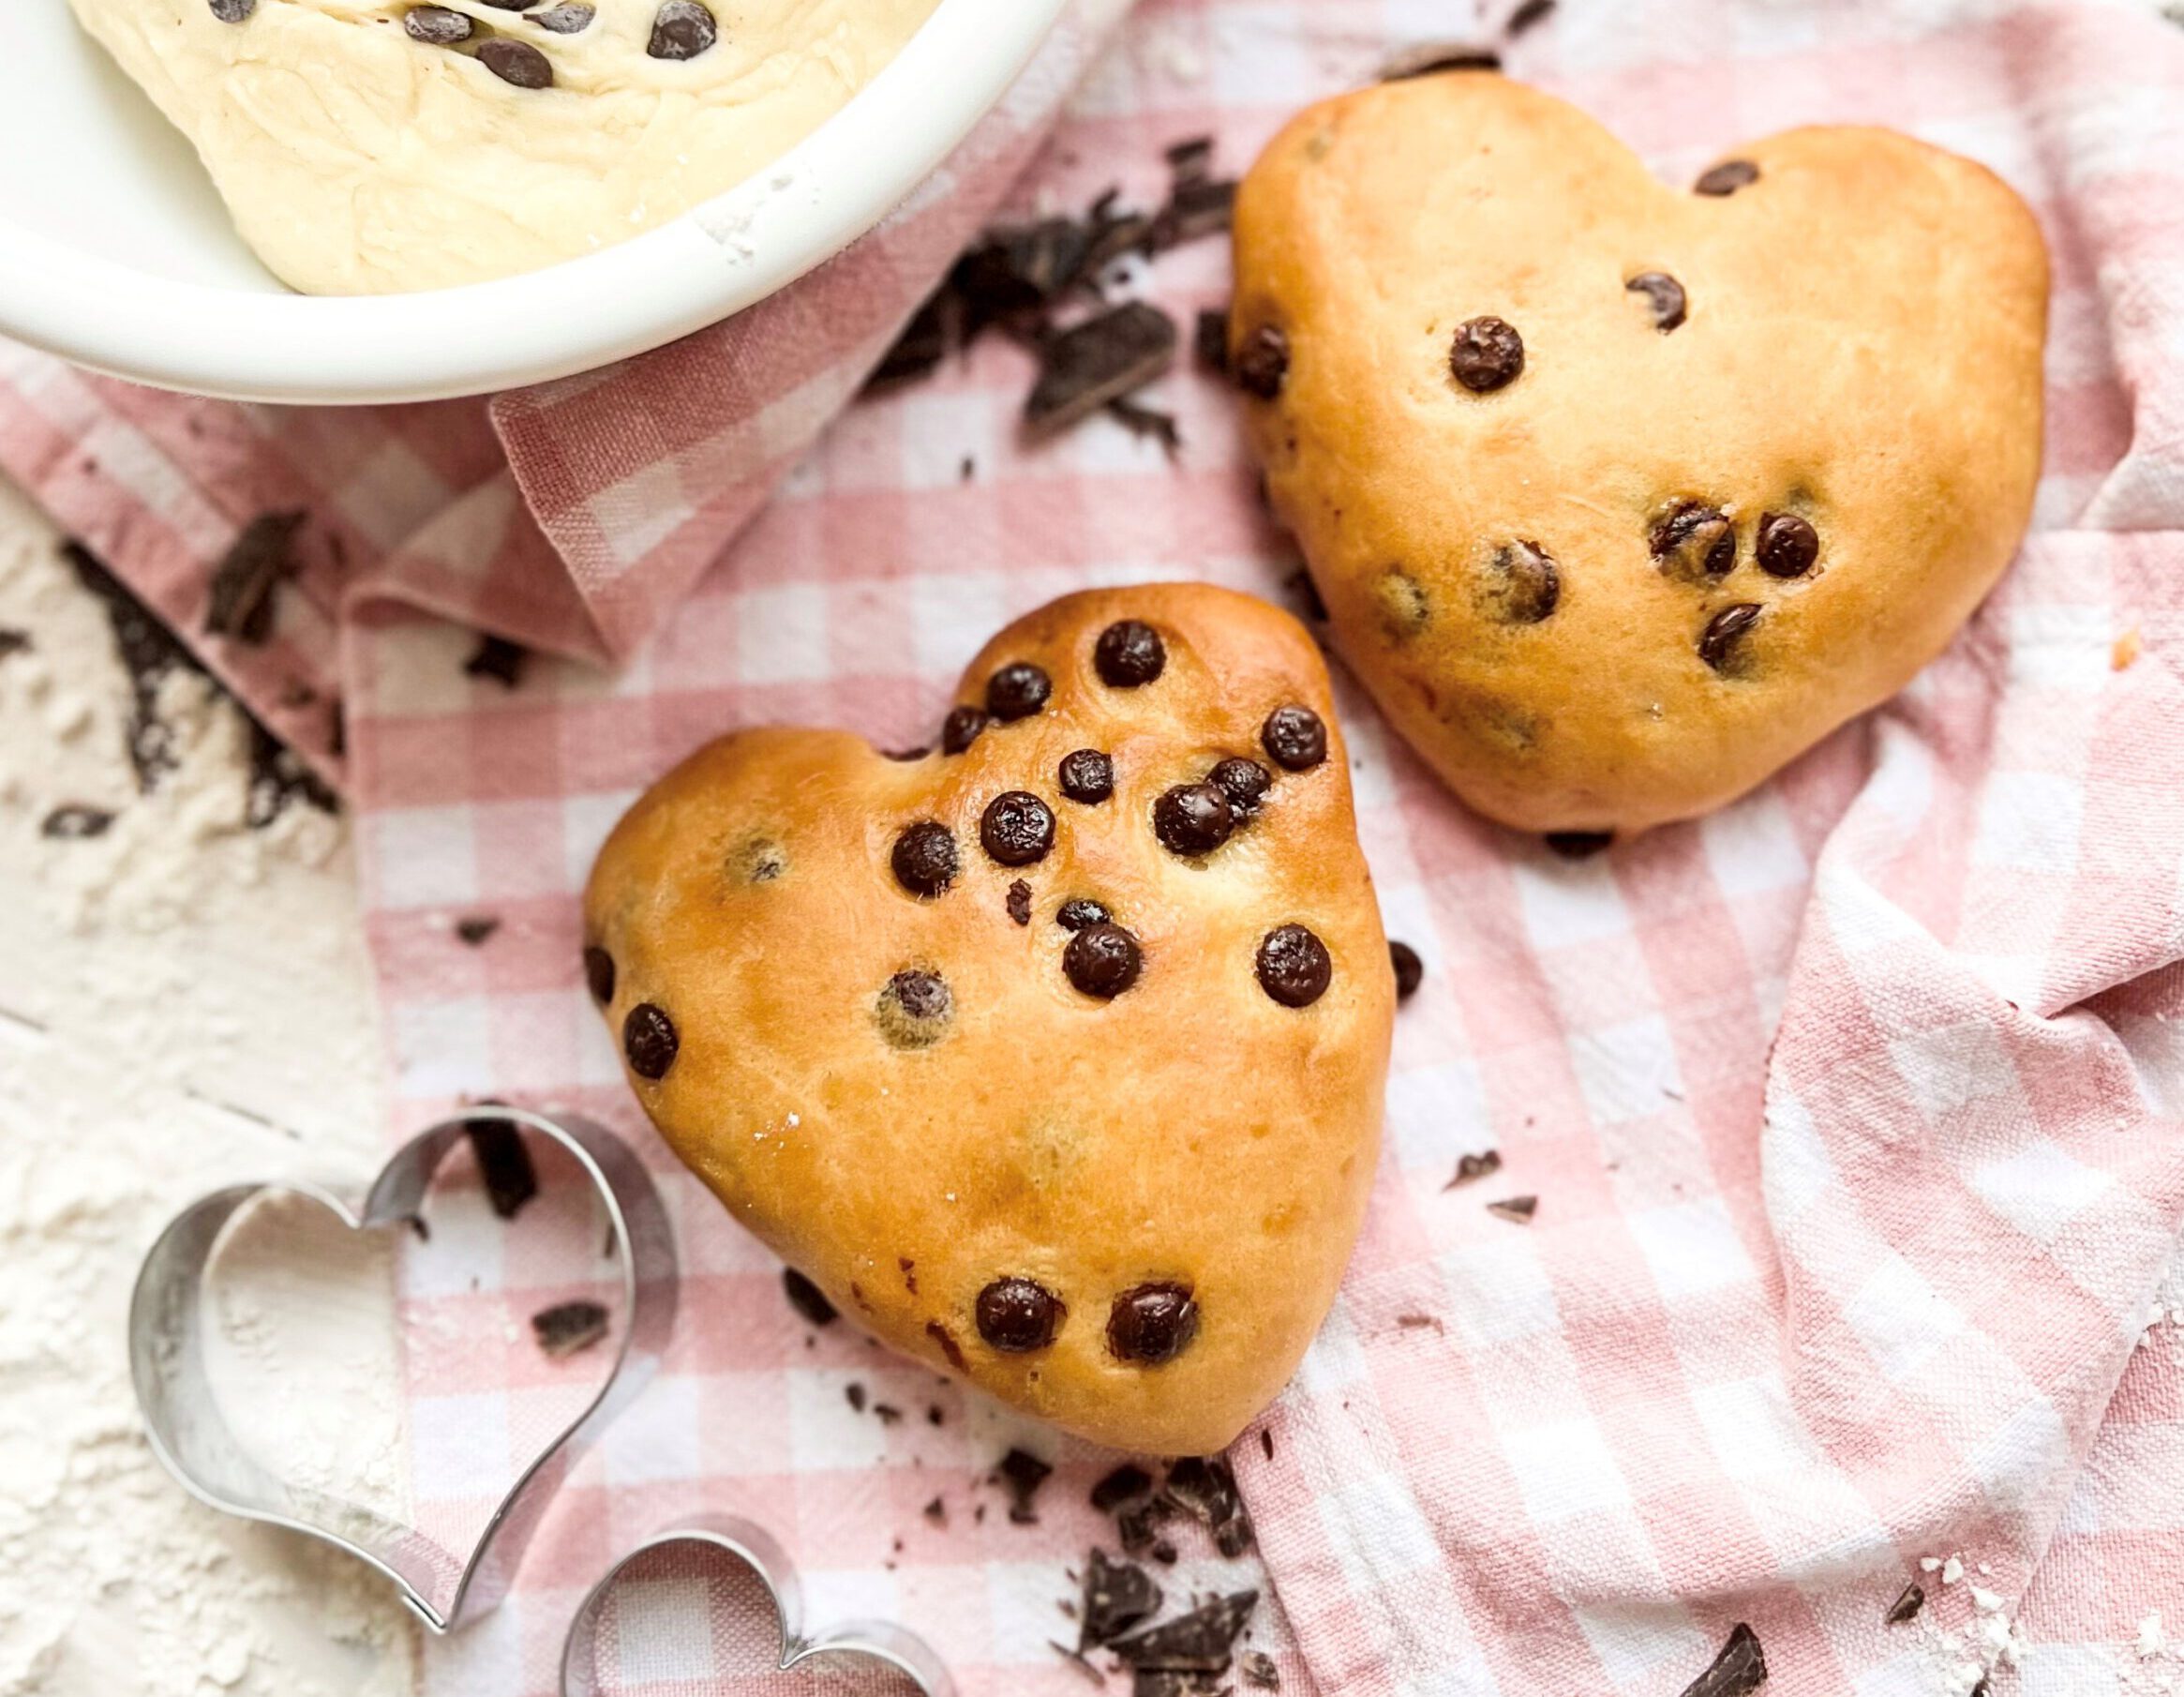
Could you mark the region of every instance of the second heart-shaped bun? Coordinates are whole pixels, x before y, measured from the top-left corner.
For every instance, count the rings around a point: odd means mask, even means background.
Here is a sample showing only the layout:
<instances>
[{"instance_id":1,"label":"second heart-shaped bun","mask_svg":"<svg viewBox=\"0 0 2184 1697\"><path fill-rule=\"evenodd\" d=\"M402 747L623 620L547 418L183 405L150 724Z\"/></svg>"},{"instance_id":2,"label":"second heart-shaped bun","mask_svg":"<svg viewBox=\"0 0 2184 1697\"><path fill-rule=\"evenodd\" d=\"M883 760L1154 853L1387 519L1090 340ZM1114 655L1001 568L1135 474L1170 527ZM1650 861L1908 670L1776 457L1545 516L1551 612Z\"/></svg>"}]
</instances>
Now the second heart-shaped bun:
<instances>
[{"instance_id":1,"label":"second heart-shaped bun","mask_svg":"<svg viewBox=\"0 0 2184 1697\"><path fill-rule=\"evenodd\" d=\"M1309 108L1278 136L1246 178L1237 200L1231 362L1275 509L1299 538L1342 650L1395 726L1467 803L1513 827L1548 832L1630 832L1707 811L1757 784L1832 728L1893 694L1948 641L2006 565L2027 523L2040 461L2046 265L2040 230L2018 197L1982 166L1885 129L1808 128L1750 144L1683 190L1657 183L1623 145L1576 109L1488 72L1456 72L1377 86Z\"/></svg>"},{"instance_id":2,"label":"second heart-shaped bun","mask_svg":"<svg viewBox=\"0 0 2184 1697\"><path fill-rule=\"evenodd\" d=\"M1377 1148L1395 992L1389 954L1355 830L1346 758L1321 655L1297 622L1262 601L1207 586L1161 585L1070 595L1008 627L971 664L936 748L891 757L840 730L753 729L705 747L655 785L614 830L589 881L587 969L646 1109L669 1143L741 1222L822 1286L838 1307L894 1346L1096 1441L1155 1453L1204 1453L1227 1445L1285 1383L1327 1310L1359 1224Z\"/></svg>"}]
</instances>

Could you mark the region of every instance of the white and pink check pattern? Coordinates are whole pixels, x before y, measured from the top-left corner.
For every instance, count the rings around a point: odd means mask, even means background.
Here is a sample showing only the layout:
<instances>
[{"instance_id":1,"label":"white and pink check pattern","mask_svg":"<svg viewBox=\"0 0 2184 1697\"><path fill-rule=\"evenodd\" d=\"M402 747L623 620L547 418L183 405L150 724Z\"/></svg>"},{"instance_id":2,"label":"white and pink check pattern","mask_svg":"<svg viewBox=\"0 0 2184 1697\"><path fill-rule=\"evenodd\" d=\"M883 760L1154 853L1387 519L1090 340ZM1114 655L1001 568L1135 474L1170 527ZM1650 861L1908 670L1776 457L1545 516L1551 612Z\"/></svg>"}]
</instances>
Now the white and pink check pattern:
<instances>
[{"instance_id":1,"label":"white and pink check pattern","mask_svg":"<svg viewBox=\"0 0 2184 1697\"><path fill-rule=\"evenodd\" d=\"M1567 0L1510 51L1511 68L1593 110L1676 180L1744 137L1803 121L1892 123L1989 161L2036 207L2056 260L2047 460L2034 537L1968 631L1907 694L1720 815L1574 864L1468 817L1346 692L1364 833L1392 933L1420 948L1429 976L1399 1021L1385 1161L1352 1276L1296 1387L1236 1456L1284 1614L1263 1616L1290 1689L1409 1697L1680 1692L1739 1619L1758 1629L1778 1691L1812 1697L1967 1691L2015 1620L2022 1665L1996 1673L1997 1697L2123 1697L2184 1673L2127 1647L2148 1610L2184 1618L2184 1355L2157 1314L2184 1200L2184 36L2136 6L1956 0ZM1300 102L1364 77L1392 44L1467 30L1448 0L1143 0L1101 57L1120 0L1085 7L943 181L841 261L746 317L621 370L493 404L301 415L154 397L0 350L0 460L189 630L201 623L204 562L252 511L308 505L315 551L273 647L211 657L325 758L324 701L344 695L368 912L406 1123L467 1092L576 1104L644 1135L576 973L576 892L597 841L636 789L703 738L760 719L839 722L892 743L928 732L959 665L1005 619L1083 584L1196 576L1276 593L1294 563L1258 511L1224 395L1189 373L1161 385L1186 438L1176 464L1101 419L1044 448L1015 441L1026 356L995 342L927 383L832 416L941 265L1059 121L1010 204L1081 203L1117 176L1141 203L1159 194L1166 143L1210 129L1234 167ZM1099 1524L1081 1497L1103 1459L1066 1445L1037 1529L1010 1525L973 1479L1017 1434L1001 1417L832 1328L808 1348L761 1253L661 1156L691 1275L672 1369L581 1470L507 1607L428 1658L428 1688L462 1697L535 1697L574 1598L618 1550L675 1510L729 1507L772 1524L809 1572L816 1614L895 1615L938 1643L972 1697L1078 1690L1051 1604ZM502 1360L423 1352L414 1393L500 1408L515 1391ZM556 652L514 690L464 676L458 617ZM1214 244L1162 258L1152 287L1179 314L1224 298L1226 263ZM1229 1585L1245 1570L1190 1551L1174 1587ZM1880 1617L1908 1577L1928 1588L1926 1618L1889 1629ZM1445 1190L1459 1153L1492 1147L1500 1173ZM907 1416L887 1426L846 1406L852 1377ZM451 934L469 910L506 922L484 949ZM1482 1206L1521 1193L1541 1199L1529 1227ZM1916 1559L1962 1551L1967 1576L1952 1585Z\"/></svg>"}]
</instances>

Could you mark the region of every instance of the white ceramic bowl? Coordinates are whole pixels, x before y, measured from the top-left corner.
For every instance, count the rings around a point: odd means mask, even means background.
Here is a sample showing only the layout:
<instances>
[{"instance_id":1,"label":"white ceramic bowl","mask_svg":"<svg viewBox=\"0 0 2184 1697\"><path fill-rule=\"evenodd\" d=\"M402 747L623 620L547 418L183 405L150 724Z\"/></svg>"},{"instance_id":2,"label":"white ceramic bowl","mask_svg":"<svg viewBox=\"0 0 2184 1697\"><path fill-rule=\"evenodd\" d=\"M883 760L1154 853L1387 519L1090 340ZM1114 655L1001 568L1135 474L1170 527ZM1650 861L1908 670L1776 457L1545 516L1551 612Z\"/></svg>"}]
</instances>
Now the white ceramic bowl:
<instances>
[{"instance_id":1,"label":"white ceramic bowl","mask_svg":"<svg viewBox=\"0 0 2184 1697\"><path fill-rule=\"evenodd\" d=\"M609 248L515 278L431 293L366 297L307 297L285 291L243 246L193 151L78 28L65 0L0 0L9 15L0 60L0 333L118 377L196 393L282 402L356 403L423 399L480 393L572 374L653 348L726 317L791 281L868 230L929 174L1004 92L1056 20L1065 0L944 0L897 57L843 110L769 170L674 221Z\"/></svg>"}]
</instances>

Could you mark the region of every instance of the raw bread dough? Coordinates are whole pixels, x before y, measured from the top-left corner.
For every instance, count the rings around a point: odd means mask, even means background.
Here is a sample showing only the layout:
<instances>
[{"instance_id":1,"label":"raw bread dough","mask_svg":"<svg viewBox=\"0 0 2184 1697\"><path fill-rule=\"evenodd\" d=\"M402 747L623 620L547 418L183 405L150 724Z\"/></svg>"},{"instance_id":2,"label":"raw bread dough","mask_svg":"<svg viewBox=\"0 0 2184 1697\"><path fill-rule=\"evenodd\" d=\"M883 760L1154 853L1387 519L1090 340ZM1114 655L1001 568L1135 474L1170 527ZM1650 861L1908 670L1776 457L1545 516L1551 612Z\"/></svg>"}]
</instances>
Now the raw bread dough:
<instances>
[{"instance_id":1,"label":"raw bread dough","mask_svg":"<svg viewBox=\"0 0 2184 1697\"><path fill-rule=\"evenodd\" d=\"M577 33L561 34L536 21L552 0L518 11L475 0L445 0L472 24L471 39L450 47L414 38L407 0L260 0L240 22L224 22L210 0L71 0L81 21L198 148L246 239L273 271L307 293L366 293L444 287L521 273L590 251L657 225L755 173L830 116L890 60L935 7L932 0L714 0L718 41L688 60L657 59L648 53L662 0L591 0L596 16ZM552 87L528 88L502 80L477 54L487 40L533 48L551 66Z\"/></svg>"}]
</instances>

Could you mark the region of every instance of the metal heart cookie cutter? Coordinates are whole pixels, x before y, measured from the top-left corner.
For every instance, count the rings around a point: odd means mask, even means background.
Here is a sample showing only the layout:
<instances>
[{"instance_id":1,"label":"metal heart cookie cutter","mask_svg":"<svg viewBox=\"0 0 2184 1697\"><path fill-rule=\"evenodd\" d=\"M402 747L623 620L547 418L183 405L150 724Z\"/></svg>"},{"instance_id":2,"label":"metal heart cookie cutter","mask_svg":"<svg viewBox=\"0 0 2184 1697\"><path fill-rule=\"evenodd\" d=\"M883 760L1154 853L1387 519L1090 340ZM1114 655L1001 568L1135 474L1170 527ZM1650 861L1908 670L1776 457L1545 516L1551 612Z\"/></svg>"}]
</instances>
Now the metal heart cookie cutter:
<instances>
[{"instance_id":1,"label":"metal heart cookie cutter","mask_svg":"<svg viewBox=\"0 0 2184 1697\"><path fill-rule=\"evenodd\" d=\"M796 1571L783 1550L761 1527L737 1517L696 1516L650 1538L622 1555L584 1599L567 1632L561 1667L561 1697L600 1697L602 1630L612 1609L611 1599L635 1569L667 1551L685 1549L697 1555L724 1554L762 1592L778 1624L779 1640L772 1673L787 1673L804 1664L851 1659L875 1663L927 1697L954 1697L955 1687L943 1662L925 1642L903 1627L885 1621L847 1622L817 1633L807 1633L803 1624L800 1588ZM682 1670L677 1670L676 1689L686 1689Z\"/></svg>"},{"instance_id":2,"label":"metal heart cookie cutter","mask_svg":"<svg viewBox=\"0 0 2184 1697\"><path fill-rule=\"evenodd\" d=\"M616 1135L589 1121L494 1104L438 1123L397 1150L364 1194L306 1182L259 1182L228 1186L196 1201L170 1222L138 1272L129 1315L129 1350L135 1392L156 1455L185 1488L217 1510L301 1532L346 1551L385 1574L429 1629L441 1634L499 1602L551 1497L586 1445L637 1395L659 1366L677 1308L678 1264L661 1195L635 1152ZM610 1252L620 1269L621 1337L608 1374L593 1398L517 1476L466 1555L361 1505L283 1480L252 1458L222 1413L210 1378L204 1329L207 1271L223 1227L260 1195L290 1193L316 1202L353 1231L398 1227L417 1218L432 1179L453 1149L474 1126L513 1124L561 1146L589 1178L608 1218Z\"/></svg>"}]
</instances>

